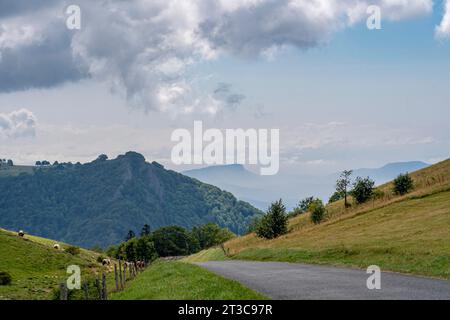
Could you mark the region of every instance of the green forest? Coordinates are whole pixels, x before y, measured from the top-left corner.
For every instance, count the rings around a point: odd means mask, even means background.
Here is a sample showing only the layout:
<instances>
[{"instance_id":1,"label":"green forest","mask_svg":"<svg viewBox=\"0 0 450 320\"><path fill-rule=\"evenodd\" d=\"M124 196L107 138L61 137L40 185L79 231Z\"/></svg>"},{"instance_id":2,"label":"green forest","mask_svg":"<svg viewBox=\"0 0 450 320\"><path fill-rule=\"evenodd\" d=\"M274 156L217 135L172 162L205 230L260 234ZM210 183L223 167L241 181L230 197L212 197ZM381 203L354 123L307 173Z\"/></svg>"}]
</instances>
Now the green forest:
<instances>
[{"instance_id":1,"label":"green forest","mask_svg":"<svg viewBox=\"0 0 450 320\"><path fill-rule=\"evenodd\" d=\"M176 225L191 229L196 226L211 222L228 229L237 234L245 233L251 220L263 213L246 203L237 200L232 194L165 168L156 162L148 163L142 155L134 152L129 152L112 160L103 155L94 161L86 164L56 163L50 166L35 166L31 173L22 173L18 175L4 175L0 177L0 226L6 229L20 230L48 238L55 239L85 247L99 246L104 248L110 245L120 243L128 230L137 230L147 223L155 229L170 225Z\"/></svg>"}]
</instances>

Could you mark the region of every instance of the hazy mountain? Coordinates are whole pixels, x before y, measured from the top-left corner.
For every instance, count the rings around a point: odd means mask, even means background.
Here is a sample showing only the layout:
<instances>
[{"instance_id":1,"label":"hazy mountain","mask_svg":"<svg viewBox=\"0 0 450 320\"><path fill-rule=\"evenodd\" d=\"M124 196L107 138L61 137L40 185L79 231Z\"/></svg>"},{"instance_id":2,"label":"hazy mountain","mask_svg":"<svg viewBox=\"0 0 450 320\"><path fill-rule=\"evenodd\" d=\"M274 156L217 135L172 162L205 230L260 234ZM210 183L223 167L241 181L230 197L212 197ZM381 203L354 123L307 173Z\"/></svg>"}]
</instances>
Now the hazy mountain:
<instances>
[{"instance_id":1,"label":"hazy mountain","mask_svg":"<svg viewBox=\"0 0 450 320\"><path fill-rule=\"evenodd\" d=\"M121 242L129 229L139 232L141 227L147 223L154 229L165 225L178 225L188 228L208 222L214 222L237 233L245 232L248 224L253 217L262 213L247 203L237 200L232 194L170 170L155 162L147 163L141 154L130 152L113 160L100 159L83 165L60 165L47 168L37 169L34 173L15 176L5 176L0 178L0 227L13 230L21 229L34 234L87 247L98 245L104 246Z\"/></svg>"},{"instance_id":2,"label":"hazy mountain","mask_svg":"<svg viewBox=\"0 0 450 320\"><path fill-rule=\"evenodd\" d=\"M400 174L408 172L413 172L425 168L429 166L429 164L423 162L417 161L413 161L409 162L390 163L380 168L373 168L375 169L368 168L364 168L355 170L353 174L355 176L359 176L364 177L368 176L375 180L378 185L385 183L392 180Z\"/></svg>"},{"instance_id":3,"label":"hazy mountain","mask_svg":"<svg viewBox=\"0 0 450 320\"><path fill-rule=\"evenodd\" d=\"M272 201L281 198L289 210L298 204L299 200L309 196L316 196L328 200L328 198L334 191L336 181L339 176L339 173L329 175L315 176L288 174L280 174L273 176L261 176L251 172L241 165L226 165L222 166L212 166L200 169L190 170L182 173L199 180L219 187L232 193L241 200L249 202L254 206L262 210L266 210ZM364 168L354 170L353 178L360 176L364 177L368 176L375 180L378 185L384 183L393 179L401 173L412 172L430 166L423 162L413 161L415 162L407 162L391 163L379 168Z\"/></svg>"}]
</instances>

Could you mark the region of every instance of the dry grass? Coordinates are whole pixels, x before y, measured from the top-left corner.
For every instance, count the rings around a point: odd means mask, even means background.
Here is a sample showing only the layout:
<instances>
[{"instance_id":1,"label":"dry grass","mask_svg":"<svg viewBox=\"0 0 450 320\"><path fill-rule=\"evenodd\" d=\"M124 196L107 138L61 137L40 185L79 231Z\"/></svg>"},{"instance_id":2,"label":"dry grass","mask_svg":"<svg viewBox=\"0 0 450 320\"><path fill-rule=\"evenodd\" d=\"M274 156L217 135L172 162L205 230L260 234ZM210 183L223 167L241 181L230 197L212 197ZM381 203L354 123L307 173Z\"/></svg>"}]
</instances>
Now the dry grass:
<instances>
[{"instance_id":1,"label":"dry grass","mask_svg":"<svg viewBox=\"0 0 450 320\"><path fill-rule=\"evenodd\" d=\"M410 194L400 197L392 193L392 182L379 187L383 195L378 199L366 204L345 210L341 201L327 206L328 214L327 221L319 225L311 224L308 214L290 219L290 233L275 240L266 240L258 238L253 234L234 239L226 243L226 247L235 259L295 261L364 267L375 263L385 270L400 271L446 278L450 278L450 159L438 164L411 174L415 182L416 189Z\"/></svg>"}]
</instances>

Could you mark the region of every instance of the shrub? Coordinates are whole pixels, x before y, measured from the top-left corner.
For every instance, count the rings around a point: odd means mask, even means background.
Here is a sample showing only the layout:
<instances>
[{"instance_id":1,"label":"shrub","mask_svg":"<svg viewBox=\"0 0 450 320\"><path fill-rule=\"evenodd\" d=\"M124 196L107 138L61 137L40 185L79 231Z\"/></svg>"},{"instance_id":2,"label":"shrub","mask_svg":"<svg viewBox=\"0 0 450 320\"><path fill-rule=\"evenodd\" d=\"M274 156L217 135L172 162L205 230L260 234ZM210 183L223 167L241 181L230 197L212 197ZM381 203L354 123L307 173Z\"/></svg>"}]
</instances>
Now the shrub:
<instances>
[{"instance_id":1,"label":"shrub","mask_svg":"<svg viewBox=\"0 0 450 320\"><path fill-rule=\"evenodd\" d=\"M318 199L316 199L310 204L309 209L310 213L311 211L311 217L310 215L311 220L314 224L318 224L322 222L324 219L326 214L326 210L322 200Z\"/></svg>"},{"instance_id":2,"label":"shrub","mask_svg":"<svg viewBox=\"0 0 450 320\"><path fill-rule=\"evenodd\" d=\"M220 228L217 224L209 223L204 225L198 226L193 228L191 234L199 241L200 249L204 249L216 246L227 241L231 239L236 236L232 232L225 228Z\"/></svg>"},{"instance_id":3,"label":"shrub","mask_svg":"<svg viewBox=\"0 0 450 320\"><path fill-rule=\"evenodd\" d=\"M0 285L7 285L11 284L12 280L12 278L10 274L8 272L0 271Z\"/></svg>"},{"instance_id":4,"label":"shrub","mask_svg":"<svg viewBox=\"0 0 450 320\"><path fill-rule=\"evenodd\" d=\"M400 174L394 181L394 185L393 190L394 194L399 195L404 195L408 193L414 189L414 184L413 180L408 173L404 174Z\"/></svg>"},{"instance_id":5,"label":"shrub","mask_svg":"<svg viewBox=\"0 0 450 320\"><path fill-rule=\"evenodd\" d=\"M269 239L273 239L279 236L287 233L288 218L286 214L286 210L283 204L281 199L273 203L272 203L266 215L262 217L261 221L258 227L256 232L259 237Z\"/></svg>"},{"instance_id":6,"label":"shrub","mask_svg":"<svg viewBox=\"0 0 450 320\"><path fill-rule=\"evenodd\" d=\"M366 202L372 198L375 184L375 182L368 177L366 178L357 177L353 187L353 189L351 193L352 195L355 199L358 204L361 204Z\"/></svg>"},{"instance_id":7,"label":"shrub","mask_svg":"<svg viewBox=\"0 0 450 320\"><path fill-rule=\"evenodd\" d=\"M338 201L344 199L344 193L339 191L336 191L336 193L335 191L331 197L330 196L329 203L333 203Z\"/></svg>"},{"instance_id":8,"label":"shrub","mask_svg":"<svg viewBox=\"0 0 450 320\"><path fill-rule=\"evenodd\" d=\"M151 240L153 241L157 254L162 257L175 256L179 256L188 255L200 251L200 246L197 239L190 234L187 230L181 227L177 226L166 226L168 227L163 227L153 232L151 236Z\"/></svg>"},{"instance_id":9,"label":"shrub","mask_svg":"<svg viewBox=\"0 0 450 320\"><path fill-rule=\"evenodd\" d=\"M107 259L103 256L102 255L98 256L96 260L98 263L102 263L104 259Z\"/></svg>"},{"instance_id":10,"label":"shrub","mask_svg":"<svg viewBox=\"0 0 450 320\"><path fill-rule=\"evenodd\" d=\"M373 192L373 198L376 199L382 199L386 196L385 192L379 189L374 189Z\"/></svg>"},{"instance_id":11,"label":"shrub","mask_svg":"<svg viewBox=\"0 0 450 320\"><path fill-rule=\"evenodd\" d=\"M66 248L65 251L66 252L72 255L76 255L80 254L81 251L79 247L74 246L70 246Z\"/></svg>"}]
</instances>

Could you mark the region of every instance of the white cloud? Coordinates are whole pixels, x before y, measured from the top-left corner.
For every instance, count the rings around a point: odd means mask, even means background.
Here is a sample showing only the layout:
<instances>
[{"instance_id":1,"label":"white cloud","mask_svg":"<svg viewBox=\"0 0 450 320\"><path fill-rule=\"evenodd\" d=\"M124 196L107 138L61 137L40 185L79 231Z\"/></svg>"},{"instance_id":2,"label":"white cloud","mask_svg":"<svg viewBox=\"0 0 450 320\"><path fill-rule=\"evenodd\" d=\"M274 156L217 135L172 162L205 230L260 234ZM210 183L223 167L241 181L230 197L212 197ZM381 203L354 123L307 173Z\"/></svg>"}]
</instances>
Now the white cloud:
<instances>
[{"instance_id":1,"label":"white cloud","mask_svg":"<svg viewBox=\"0 0 450 320\"><path fill-rule=\"evenodd\" d=\"M65 0L54 0L49 3L41 2L44 9L38 11L35 3L32 11L23 0L8 13L8 18L0 23L0 74L0 91L22 90L32 87L50 87L66 81L75 81L85 77L108 82L115 91L123 94L131 104L150 110L169 112L174 114L200 112L216 114L226 107L214 95L193 86L197 75L190 72L196 63L229 54L249 59L265 56L272 59L279 50L287 46L294 46L301 49L312 48L328 41L334 33L364 20L367 16L365 8L370 5L380 5L383 18L396 21L430 13L434 2L430 0L188 0L136 0L124 1L112 0L98 1L78 0L82 13L82 25L79 31L66 30L63 12L69 2Z\"/></svg>"},{"instance_id":2,"label":"white cloud","mask_svg":"<svg viewBox=\"0 0 450 320\"><path fill-rule=\"evenodd\" d=\"M0 113L0 136L16 138L23 137L35 136L36 127L37 123L36 119L33 113L26 109L21 109L12 112L8 114L4 113Z\"/></svg>"},{"instance_id":3,"label":"white cloud","mask_svg":"<svg viewBox=\"0 0 450 320\"><path fill-rule=\"evenodd\" d=\"M438 39L444 39L450 37L450 0L446 0L445 5L445 10L443 18L439 26L437 26L435 30L435 34Z\"/></svg>"}]
</instances>

